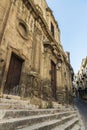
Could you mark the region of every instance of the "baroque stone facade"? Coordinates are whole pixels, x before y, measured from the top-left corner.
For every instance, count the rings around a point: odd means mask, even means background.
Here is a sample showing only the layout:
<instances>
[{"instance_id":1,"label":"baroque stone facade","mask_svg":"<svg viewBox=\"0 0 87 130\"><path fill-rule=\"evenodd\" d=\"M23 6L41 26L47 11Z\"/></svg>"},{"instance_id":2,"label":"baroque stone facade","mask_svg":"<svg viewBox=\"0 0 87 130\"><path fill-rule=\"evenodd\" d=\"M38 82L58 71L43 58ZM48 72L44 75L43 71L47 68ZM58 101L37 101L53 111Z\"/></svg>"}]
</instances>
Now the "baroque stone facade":
<instances>
[{"instance_id":1,"label":"baroque stone facade","mask_svg":"<svg viewBox=\"0 0 87 130\"><path fill-rule=\"evenodd\" d=\"M18 95L21 97L26 98L32 98L33 96L46 100L56 100L60 102L64 102L69 95L70 90L71 92L72 84L72 70L73 70L70 64L69 53L65 53L61 44L60 37L60 30L51 10L48 6L45 0L2 0L4 1L0 1L0 90L1 94L5 94ZM65 95L68 94L68 96Z\"/></svg>"}]
</instances>

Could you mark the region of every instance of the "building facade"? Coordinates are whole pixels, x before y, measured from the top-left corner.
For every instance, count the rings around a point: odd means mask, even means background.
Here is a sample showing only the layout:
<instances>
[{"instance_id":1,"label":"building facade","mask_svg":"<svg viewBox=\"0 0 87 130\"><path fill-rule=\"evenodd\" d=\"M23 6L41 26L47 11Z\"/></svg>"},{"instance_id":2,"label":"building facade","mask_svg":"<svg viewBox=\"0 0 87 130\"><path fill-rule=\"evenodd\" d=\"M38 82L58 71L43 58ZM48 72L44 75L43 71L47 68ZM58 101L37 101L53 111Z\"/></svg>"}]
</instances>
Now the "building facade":
<instances>
[{"instance_id":1,"label":"building facade","mask_svg":"<svg viewBox=\"0 0 87 130\"><path fill-rule=\"evenodd\" d=\"M34 96L38 98L40 98L44 100L50 100L48 99L59 101L61 102L65 100L66 94L67 92L67 94L71 91L72 85L72 70L73 70L70 64L69 53L65 53L61 44L60 37L60 30L51 10L48 6L45 0L11 0L2 0L4 1L0 1L0 91L1 95L5 94L12 95L17 95L24 98L31 98Z\"/></svg>"},{"instance_id":2,"label":"building facade","mask_svg":"<svg viewBox=\"0 0 87 130\"><path fill-rule=\"evenodd\" d=\"M86 57L82 59L81 66L77 74L74 78L74 83L73 81L74 85L74 86L77 97L85 99L87 99L87 57Z\"/></svg>"}]
</instances>

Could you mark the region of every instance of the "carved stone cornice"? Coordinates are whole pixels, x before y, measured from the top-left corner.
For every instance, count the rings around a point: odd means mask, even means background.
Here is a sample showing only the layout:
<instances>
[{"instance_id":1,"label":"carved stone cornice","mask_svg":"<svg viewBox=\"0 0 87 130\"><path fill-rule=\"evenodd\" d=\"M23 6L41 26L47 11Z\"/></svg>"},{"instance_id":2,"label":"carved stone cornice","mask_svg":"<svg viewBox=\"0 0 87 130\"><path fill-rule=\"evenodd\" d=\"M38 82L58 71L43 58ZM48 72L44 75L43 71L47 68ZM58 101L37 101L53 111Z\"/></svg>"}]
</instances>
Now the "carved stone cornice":
<instances>
[{"instance_id":1,"label":"carved stone cornice","mask_svg":"<svg viewBox=\"0 0 87 130\"><path fill-rule=\"evenodd\" d=\"M50 41L56 43L54 44L58 44L54 38L53 37L48 27L47 23L40 12L41 11L38 11L35 5L32 0L22 0L23 2L30 11L30 8L32 8L32 12L34 16L34 17L40 24L47 37L48 37Z\"/></svg>"},{"instance_id":2,"label":"carved stone cornice","mask_svg":"<svg viewBox=\"0 0 87 130\"><path fill-rule=\"evenodd\" d=\"M42 14L41 15L40 11L38 11L33 1L34 0L22 0L25 5L28 9L28 10L32 10L32 12L31 12L35 19L36 20L39 22L44 32L48 38L50 42L50 43L54 43L52 44L56 46L58 51L63 55L64 59L66 59L66 56L64 51L63 50L62 45L61 45L58 43L56 41L52 35L48 27L47 23L44 18ZM51 45L50 44L50 46L51 46ZM67 61L66 60L66 62L67 62Z\"/></svg>"},{"instance_id":3,"label":"carved stone cornice","mask_svg":"<svg viewBox=\"0 0 87 130\"><path fill-rule=\"evenodd\" d=\"M49 41L44 41L43 43L45 48L49 48L49 49L53 50L53 48Z\"/></svg>"},{"instance_id":4,"label":"carved stone cornice","mask_svg":"<svg viewBox=\"0 0 87 130\"><path fill-rule=\"evenodd\" d=\"M59 32L60 32L60 30L57 22L54 17L52 10L48 7L47 6L46 11L49 11L55 22Z\"/></svg>"}]
</instances>

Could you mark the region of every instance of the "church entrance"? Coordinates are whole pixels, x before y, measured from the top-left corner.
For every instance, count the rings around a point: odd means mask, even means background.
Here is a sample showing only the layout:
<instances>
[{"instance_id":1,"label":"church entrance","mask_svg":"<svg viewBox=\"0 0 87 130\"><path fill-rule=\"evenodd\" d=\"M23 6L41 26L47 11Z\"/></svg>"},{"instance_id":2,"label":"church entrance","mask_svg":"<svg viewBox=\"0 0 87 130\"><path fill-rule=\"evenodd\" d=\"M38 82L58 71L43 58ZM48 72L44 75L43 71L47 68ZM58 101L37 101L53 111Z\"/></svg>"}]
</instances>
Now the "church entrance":
<instances>
[{"instance_id":1,"label":"church entrance","mask_svg":"<svg viewBox=\"0 0 87 130\"><path fill-rule=\"evenodd\" d=\"M53 95L53 96L56 100L56 66L54 62L52 60L51 62L51 84Z\"/></svg>"},{"instance_id":2,"label":"church entrance","mask_svg":"<svg viewBox=\"0 0 87 130\"><path fill-rule=\"evenodd\" d=\"M19 85L21 73L22 66L23 60L13 53L12 53L10 62L8 71L7 76L5 87L5 88L4 92L8 94L18 95L19 91Z\"/></svg>"}]
</instances>

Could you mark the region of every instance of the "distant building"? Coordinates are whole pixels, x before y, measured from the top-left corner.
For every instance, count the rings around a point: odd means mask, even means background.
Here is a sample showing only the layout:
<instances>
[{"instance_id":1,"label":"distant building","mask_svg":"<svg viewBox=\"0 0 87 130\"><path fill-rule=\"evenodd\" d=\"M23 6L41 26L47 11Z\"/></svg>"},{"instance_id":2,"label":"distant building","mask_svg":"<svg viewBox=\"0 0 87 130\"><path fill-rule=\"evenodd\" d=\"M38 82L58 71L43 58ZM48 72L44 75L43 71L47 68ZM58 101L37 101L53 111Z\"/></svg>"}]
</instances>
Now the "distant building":
<instances>
[{"instance_id":1,"label":"distant building","mask_svg":"<svg viewBox=\"0 0 87 130\"><path fill-rule=\"evenodd\" d=\"M21 96L19 97L26 98L31 98L36 97L43 100L53 100L61 102L59 103L65 102L66 98L69 100L69 95L71 91L72 87L72 80L73 70L70 64L69 53L67 53L68 55L65 53L61 44L60 37L60 30L58 25L51 10L48 6L45 0L2 0L4 1L0 1L0 90L1 94L12 95Z\"/></svg>"},{"instance_id":2,"label":"distant building","mask_svg":"<svg viewBox=\"0 0 87 130\"><path fill-rule=\"evenodd\" d=\"M83 59L82 60L82 61L80 69L75 77L74 82L74 86L76 89L78 95L77 96L81 98L87 98L87 57Z\"/></svg>"}]
</instances>

